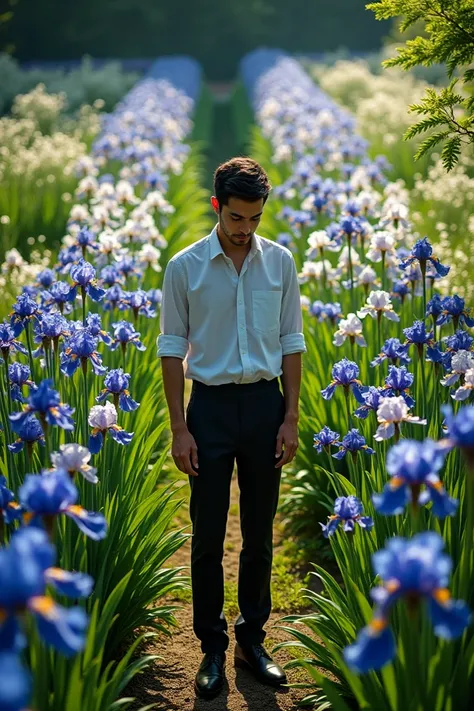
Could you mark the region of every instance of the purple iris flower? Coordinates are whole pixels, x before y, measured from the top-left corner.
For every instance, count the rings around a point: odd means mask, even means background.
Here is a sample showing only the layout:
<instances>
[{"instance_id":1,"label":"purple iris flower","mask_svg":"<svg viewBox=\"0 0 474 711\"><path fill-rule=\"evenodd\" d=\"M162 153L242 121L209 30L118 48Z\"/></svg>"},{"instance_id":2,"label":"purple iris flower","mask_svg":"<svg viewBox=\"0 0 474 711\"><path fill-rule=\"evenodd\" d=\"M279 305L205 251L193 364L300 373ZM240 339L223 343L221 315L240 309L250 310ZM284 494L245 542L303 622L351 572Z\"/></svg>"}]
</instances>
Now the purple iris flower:
<instances>
[{"instance_id":1,"label":"purple iris flower","mask_svg":"<svg viewBox=\"0 0 474 711\"><path fill-rule=\"evenodd\" d=\"M448 351L457 352L461 350L465 350L470 351L474 342L474 338L466 331L460 329L455 332L455 334L446 337L442 339L446 345Z\"/></svg>"},{"instance_id":2,"label":"purple iris flower","mask_svg":"<svg viewBox=\"0 0 474 711\"><path fill-rule=\"evenodd\" d=\"M87 247L93 250L98 250L99 246L96 237L95 233L90 230L86 227L82 227L79 231L76 236L76 244L80 247L82 252L82 256L85 257Z\"/></svg>"},{"instance_id":3,"label":"purple iris flower","mask_svg":"<svg viewBox=\"0 0 474 711\"><path fill-rule=\"evenodd\" d=\"M105 291L106 293L104 299L104 310L114 310L116 307L120 310L124 310L128 307L124 304L124 300L126 293L119 284L115 284Z\"/></svg>"},{"instance_id":4,"label":"purple iris flower","mask_svg":"<svg viewBox=\"0 0 474 711\"><path fill-rule=\"evenodd\" d=\"M403 345L398 338L388 338L382 347L381 352L376 358L371 361L370 365L373 367L380 365L385 359L391 360L393 365L397 365L397 360L401 363L409 363L411 360L408 355L408 345Z\"/></svg>"},{"instance_id":5,"label":"purple iris flower","mask_svg":"<svg viewBox=\"0 0 474 711\"><path fill-rule=\"evenodd\" d=\"M410 288L408 282L405 280L398 280L393 283L392 287L391 296L399 298L403 305L405 298L410 292Z\"/></svg>"},{"instance_id":6,"label":"purple iris flower","mask_svg":"<svg viewBox=\"0 0 474 711\"><path fill-rule=\"evenodd\" d=\"M45 289L49 289L52 283L56 281L56 273L53 269L47 268L38 273L37 278L37 282Z\"/></svg>"},{"instance_id":7,"label":"purple iris flower","mask_svg":"<svg viewBox=\"0 0 474 711\"><path fill-rule=\"evenodd\" d=\"M339 440L340 436L337 432L331 430L328 426L324 426L320 432L314 435L313 439L314 441L314 447L319 454L325 449L329 454L331 446L339 444Z\"/></svg>"},{"instance_id":8,"label":"purple iris flower","mask_svg":"<svg viewBox=\"0 0 474 711\"><path fill-rule=\"evenodd\" d=\"M471 614L465 602L452 599L447 587L452 566L452 562L449 556L443 552L444 541L438 533L430 531L417 534L410 539L395 537L388 540L385 549L376 552L372 558L374 573L382 578L382 584L370 591L375 604L373 620L361 630L355 642L344 649L343 656L350 669L360 674L379 669L392 660L396 652L395 642L388 619L391 608L400 599L406 597L408 602L412 607L420 599L426 599L435 635L444 639L453 639L459 637L470 622Z\"/></svg>"},{"instance_id":9,"label":"purple iris flower","mask_svg":"<svg viewBox=\"0 0 474 711\"><path fill-rule=\"evenodd\" d=\"M41 301L44 308L49 310L52 306L56 306L61 314L72 312L72 306L68 302L70 288L67 282L57 281L50 285L49 290L41 292Z\"/></svg>"},{"instance_id":10,"label":"purple iris flower","mask_svg":"<svg viewBox=\"0 0 474 711\"><path fill-rule=\"evenodd\" d=\"M60 594L73 598L88 597L94 583L90 576L82 573L70 572L54 567L55 550L44 531L35 527L22 527L12 534L9 545L0 550L0 608L5 616L0 632L0 649L9 649L19 653L26 645L26 640L19 624L25 613L33 616L40 636L47 644L66 656L70 656L82 650L85 645L88 622L87 616L83 608L76 606L66 608L57 604L54 599L46 594L47 585L53 585Z\"/></svg>"},{"instance_id":11,"label":"purple iris flower","mask_svg":"<svg viewBox=\"0 0 474 711\"><path fill-rule=\"evenodd\" d=\"M6 478L2 475L0 475L0 513L3 517L5 523L8 524L16 520L21 520L22 510L19 504L15 502L13 492L8 489Z\"/></svg>"},{"instance_id":12,"label":"purple iris flower","mask_svg":"<svg viewBox=\"0 0 474 711\"><path fill-rule=\"evenodd\" d=\"M90 313L86 318L86 328L90 333L108 346L112 345L112 339L109 333L102 328L102 324L101 315L97 313ZM82 321L76 321L71 324L73 333L82 331L84 327Z\"/></svg>"},{"instance_id":13,"label":"purple iris flower","mask_svg":"<svg viewBox=\"0 0 474 711\"><path fill-rule=\"evenodd\" d=\"M53 383L52 379L43 379L36 389L30 391L26 405L22 411L10 414L9 418L12 423L20 423L25 421L32 414L37 412L43 425L57 425L65 430L72 431L75 423L71 416L75 409L60 401L60 393L50 387Z\"/></svg>"},{"instance_id":14,"label":"purple iris flower","mask_svg":"<svg viewBox=\"0 0 474 711\"><path fill-rule=\"evenodd\" d=\"M363 404L361 393L361 382L357 379L359 375L359 368L356 363L345 358L333 365L332 372L332 381L325 389L321 391L323 398L327 400L331 399L337 386L342 386L346 394L351 390L358 401Z\"/></svg>"},{"instance_id":15,"label":"purple iris flower","mask_svg":"<svg viewBox=\"0 0 474 711\"><path fill-rule=\"evenodd\" d=\"M92 366L93 372L97 375L102 375L107 371L106 367L102 365L102 356L96 351L98 343L98 338L92 334L90 330L87 328L77 328L68 340L65 349L61 354L60 365L60 369L62 373L68 376L72 376L81 364L84 371L87 367L87 362L90 361Z\"/></svg>"},{"instance_id":16,"label":"purple iris flower","mask_svg":"<svg viewBox=\"0 0 474 711\"><path fill-rule=\"evenodd\" d=\"M135 319L137 319L139 315L143 315L149 318L153 318L156 316L156 312L151 307L151 303L148 298L147 292L141 289L137 289L136 291L126 292L123 298L123 304L133 311Z\"/></svg>"},{"instance_id":17,"label":"purple iris flower","mask_svg":"<svg viewBox=\"0 0 474 711\"><path fill-rule=\"evenodd\" d=\"M65 515L73 520L81 531L94 541L102 540L107 534L107 521L101 513L88 512L76 503L79 496L78 490L66 470L58 469L41 474L27 474L22 485L19 490L19 500L22 506L28 512L23 516L25 524L39 526L43 524L48 527L57 515Z\"/></svg>"},{"instance_id":18,"label":"purple iris flower","mask_svg":"<svg viewBox=\"0 0 474 711\"><path fill-rule=\"evenodd\" d=\"M416 320L411 327L403 329L403 332L406 337L405 345L409 345L414 344L417 348L419 353L421 354L424 345L431 346L434 344L433 337L433 331L426 332L426 323L421 320Z\"/></svg>"},{"instance_id":19,"label":"purple iris flower","mask_svg":"<svg viewBox=\"0 0 474 711\"><path fill-rule=\"evenodd\" d=\"M66 337L70 335L69 324L62 314L57 312L45 313L41 315L34 325L34 342L41 344L33 353L34 358L44 355L44 351L50 351L52 341L55 345L55 351L58 347L60 336Z\"/></svg>"},{"instance_id":20,"label":"purple iris flower","mask_svg":"<svg viewBox=\"0 0 474 711\"><path fill-rule=\"evenodd\" d=\"M13 444L9 444L8 448L12 453L16 454L20 452L26 443L28 452L31 454L33 446L35 442L39 443L41 446L45 446L45 439L42 426L34 414L29 414L24 420L14 421L11 422L11 430L16 433L18 437Z\"/></svg>"},{"instance_id":21,"label":"purple iris flower","mask_svg":"<svg viewBox=\"0 0 474 711\"><path fill-rule=\"evenodd\" d=\"M139 278L143 276L143 271L139 267L134 257L132 256L123 256L115 265L118 272L122 274L126 278L131 276L135 276Z\"/></svg>"},{"instance_id":22,"label":"purple iris flower","mask_svg":"<svg viewBox=\"0 0 474 711\"><path fill-rule=\"evenodd\" d=\"M10 325L13 331L15 337L17 337L25 328L28 323L37 319L39 315L39 307L35 300L31 298L28 294L24 293L18 296L16 301L13 306L13 310L10 314Z\"/></svg>"},{"instance_id":23,"label":"purple iris flower","mask_svg":"<svg viewBox=\"0 0 474 711\"><path fill-rule=\"evenodd\" d=\"M435 323L437 319L441 314L443 309L441 296L439 294L435 294L428 302L427 304L425 316L427 317L431 316Z\"/></svg>"},{"instance_id":24,"label":"purple iris flower","mask_svg":"<svg viewBox=\"0 0 474 711\"><path fill-rule=\"evenodd\" d=\"M381 397L391 397L390 391L383 395L383 388L378 388L374 386L369 386L367 390L361 393L363 404L355 410L354 415L361 419L366 419L371 411L376 413L380 404Z\"/></svg>"},{"instance_id":25,"label":"purple iris flower","mask_svg":"<svg viewBox=\"0 0 474 711\"><path fill-rule=\"evenodd\" d=\"M356 460L358 452L362 450L367 454L371 455L375 453L375 451L367 445L364 437L357 428L353 428L347 433L339 444L339 451L332 455L335 459L342 459L347 453L351 454L354 460Z\"/></svg>"},{"instance_id":26,"label":"purple iris flower","mask_svg":"<svg viewBox=\"0 0 474 711\"><path fill-rule=\"evenodd\" d=\"M70 274L73 284L70 289L68 300L74 301L77 294L77 288L81 287L82 294L88 294L91 299L97 302L103 299L106 291L97 286L96 271L92 264L86 261L81 257L77 264L73 265L70 270Z\"/></svg>"},{"instance_id":27,"label":"purple iris flower","mask_svg":"<svg viewBox=\"0 0 474 711\"><path fill-rule=\"evenodd\" d=\"M459 326L464 324L469 327L474 327L474 319L470 315L469 310L465 308L465 300L457 295L444 297L442 300L442 311L436 322L436 325L442 325L453 320L455 329L457 330Z\"/></svg>"},{"instance_id":28,"label":"purple iris flower","mask_svg":"<svg viewBox=\"0 0 474 711\"><path fill-rule=\"evenodd\" d=\"M136 331L133 325L125 320L120 321L112 324L114 331L114 341L110 349L112 351L116 350L120 345L124 352L128 344L132 345L138 350L142 351L146 350L146 346L140 341L140 333Z\"/></svg>"},{"instance_id":29,"label":"purple iris flower","mask_svg":"<svg viewBox=\"0 0 474 711\"><path fill-rule=\"evenodd\" d=\"M325 303L320 300L316 300L310 305L309 309L309 313L316 318L321 322L324 320L324 311Z\"/></svg>"},{"instance_id":30,"label":"purple iris flower","mask_svg":"<svg viewBox=\"0 0 474 711\"><path fill-rule=\"evenodd\" d=\"M82 254L81 249L78 245L72 245L67 247L63 247L60 251L58 255L58 263L56 266L58 273L63 274L68 274L72 266L78 262L78 260L82 258Z\"/></svg>"},{"instance_id":31,"label":"purple iris flower","mask_svg":"<svg viewBox=\"0 0 474 711\"><path fill-rule=\"evenodd\" d=\"M403 440L392 447L388 453L386 463L387 470L391 477L390 481L386 485L382 493L373 495L374 506L379 513L386 515L394 515L402 513L410 501L414 508L432 501L434 515L440 518L454 515L458 507L458 502L447 494L442 485L438 475L439 470L444 466L445 453L432 439L427 439L422 442L412 440Z\"/></svg>"},{"instance_id":32,"label":"purple iris flower","mask_svg":"<svg viewBox=\"0 0 474 711\"><path fill-rule=\"evenodd\" d=\"M96 402L102 402L110 395L112 395L115 406L126 412L130 412L136 410L140 404L133 400L130 395L129 389L130 374L124 372L120 367L119 369L110 370L105 377L104 382L105 387L101 390L100 394L96 397Z\"/></svg>"},{"instance_id":33,"label":"purple iris flower","mask_svg":"<svg viewBox=\"0 0 474 711\"><path fill-rule=\"evenodd\" d=\"M8 366L8 370L9 380L11 384L11 394L12 400L22 403L27 402L22 393L22 388L26 383L31 389L36 389L35 383L30 379L31 373L29 366L18 362L14 362Z\"/></svg>"},{"instance_id":34,"label":"purple iris flower","mask_svg":"<svg viewBox=\"0 0 474 711\"><path fill-rule=\"evenodd\" d=\"M439 442L439 446L449 450L455 447L459 447L463 452L470 466L474 466L474 406L465 406L460 408L458 412L453 414L451 407L448 405L445 405L440 408L445 417L446 437Z\"/></svg>"},{"instance_id":35,"label":"purple iris flower","mask_svg":"<svg viewBox=\"0 0 474 711\"><path fill-rule=\"evenodd\" d=\"M334 505L334 514L328 517L328 523L324 524L320 523L324 537L328 537L334 534L338 526L342 522L344 531L350 533L355 532L355 522L363 529L370 531L373 526L373 521L371 517L362 516L363 510L363 506L361 502L357 497L351 495L346 497L342 496L337 498Z\"/></svg>"},{"instance_id":36,"label":"purple iris flower","mask_svg":"<svg viewBox=\"0 0 474 711\"><path fill-rule=\"evenodd\" d=\"M11 351L19 352L28 356L28 352L21 342L17 340L16 336L10 325L4 322L0 324L0 350L4 359L8 360Z\"/></svg>"},{"instance_id":37,"label":"purple iris flower","mask_svg":"<svg viewBox=\"0 0 474 711\"><path fill-rule=\"evenodd\" d=\"M429 241L426 237L417 241L413 247L410 256L399 264L400 268L404 270L415 261L419 262L423 275L426 271L426 267L428 262L433 266L439 276L442 277L446 276L450 272L450 267L441 264L438 258L432 256L433 250Z\"/></svg>"},{"instance_id":38,"label":"purple iris flower","mask_svg":"<svg viewBox=\"0 0 474 711\"><path fill-rule=\"evenodd\" d=\"M119 273L115 265L107 265L101 270L100 274L100 278L102 285L110 287L116 284L123 284L123 277Z\"/></svg>"},{"instance_id":39,"label":"purple iris flower","mask_svg":"<svg viewBox=\"0 0 474 711\"><path fill-rule=\"evenodd\" d=\"M390 365L389 368L389 373L385 380L385 386L381 388L382 396L402 396L410 409L414 406L415 402L409 393L409 389L412 385L414 380L413 374L407 370L405 366L398 367Z\"/></svg>"},{"instance_id":40,"label":"purple iris flower","mask_svg":"<svg viewBox=\"0 0 474 711\"><path fill-rule=\"evenodd\" d=\"M340 303L337 302L333 303L328 303L324 305L323 310L323 316L327 319L332 323L335 324L341 319L342 315L342 309Z\"/></svg>"},{"instance_id":41,"label":"purple iris flower","mask_svg":"<svg viewBox=\"0 0 474 711\"><path fill-rule=\"evenodd\" d=\"M351 216L347 216L340 220L339 226L340 234L344 236L348 239L351 239L358 235L361 231L361 223L359 219L355 217Z\"/></svg>"}]
</instances>

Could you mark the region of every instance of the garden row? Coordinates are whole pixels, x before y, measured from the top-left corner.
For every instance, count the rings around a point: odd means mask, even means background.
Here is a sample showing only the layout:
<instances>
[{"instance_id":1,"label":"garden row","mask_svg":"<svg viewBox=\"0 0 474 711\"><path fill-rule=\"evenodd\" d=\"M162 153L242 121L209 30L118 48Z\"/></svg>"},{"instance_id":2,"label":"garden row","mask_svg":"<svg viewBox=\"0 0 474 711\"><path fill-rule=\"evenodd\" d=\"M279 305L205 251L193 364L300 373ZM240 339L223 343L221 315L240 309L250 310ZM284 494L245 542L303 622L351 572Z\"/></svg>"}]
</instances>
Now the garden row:
<instances>
[{"instance_id":1,"label":"garden row","mask_svg":"<svg viewBox=\"0 0 474 711\"><path fill-rule=\"evenodd\" d=\"M274 188L259 231L291 249L299 271L307 346L301 394L300 443L293 473L285 476L290 488L283 505L291 526L305 536L315 535L318 522L329 541L339 570L338 580L316 564L313 571L323 584L323 593L305 592L314 605L312 614L284 618L284 627L296 640L279 645L295 649L295 658L288 666L304 666L314 687L306 701L317 709L332 708L347 711L353 698L361 709L469 709L473 696L471 667L474 660L474 641L471 612L474 601L473 562L474 506L474 406L465 405L474 391L474 340L468 331L474 324L462 297L451 291L449 266L439 262L428 235L416 233L410 214L411 193L398 181L388 180L389 163L384 155L369 156L370 143L356 132L356 119L316 86L298 63L278 51L260 50L243 59L240 71L256 121L250 153L268 167Z\"/></svg>"}]
</instances>

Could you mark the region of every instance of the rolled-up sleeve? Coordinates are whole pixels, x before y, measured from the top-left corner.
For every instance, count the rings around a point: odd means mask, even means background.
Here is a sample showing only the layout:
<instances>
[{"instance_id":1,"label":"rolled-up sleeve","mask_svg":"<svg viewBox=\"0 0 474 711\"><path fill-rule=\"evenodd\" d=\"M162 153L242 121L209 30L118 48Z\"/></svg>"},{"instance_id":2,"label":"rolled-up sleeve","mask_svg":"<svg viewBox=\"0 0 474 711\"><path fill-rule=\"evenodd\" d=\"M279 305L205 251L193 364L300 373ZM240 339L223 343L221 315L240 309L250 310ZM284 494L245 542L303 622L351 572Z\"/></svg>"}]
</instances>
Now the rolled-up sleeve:
<instances>
[{"instance_id":1,"label":"rolled-up sleeve","mask_svg":"<svg viewBox=\"0 0 474 711\"><path fill-rule=\"evenodd\" d=\"M281 305L280 326L280 341L282 349L282 355L286 355L299 352L306 352L306 346L303 332L302 315L300 293L295 262L291 254L289 254L284 263L282 306Z\"/></svg>"},{"instance_id":2,"label":"rolled-up sleeve","mask_svg":"<svg viewBox=\"0 0 474 711\"><path fill-rule=\"evenodd\" d=\"M189 345L188 338L188 308L186 278L182 265L176 260L171 260L165 270L162 292L162 298L160 316L160 334L157 338L157 357L169 356L184 359L187 354Z\"/></svg>"}]
</instances>

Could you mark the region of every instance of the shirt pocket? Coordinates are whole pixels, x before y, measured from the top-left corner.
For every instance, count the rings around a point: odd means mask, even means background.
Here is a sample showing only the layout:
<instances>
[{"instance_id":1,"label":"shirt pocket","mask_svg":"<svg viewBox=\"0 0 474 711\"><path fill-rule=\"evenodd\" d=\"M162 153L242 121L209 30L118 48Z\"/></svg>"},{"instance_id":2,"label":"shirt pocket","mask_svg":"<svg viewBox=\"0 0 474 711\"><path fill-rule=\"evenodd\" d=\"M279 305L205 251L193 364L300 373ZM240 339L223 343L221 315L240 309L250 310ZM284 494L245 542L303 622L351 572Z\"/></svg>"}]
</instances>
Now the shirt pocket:
<instances>
[{"instance_id":1,"label":"shirt pocket","mask_svg":"<svg viewBox=\"0 0 474 711\"><path fill-rule=\"evenodd\" d=\"M280 330L280 316L282 292L279 290L252 290L252 322L255 330L265 333L272 333Z\"/></svg>"}]
</instances>

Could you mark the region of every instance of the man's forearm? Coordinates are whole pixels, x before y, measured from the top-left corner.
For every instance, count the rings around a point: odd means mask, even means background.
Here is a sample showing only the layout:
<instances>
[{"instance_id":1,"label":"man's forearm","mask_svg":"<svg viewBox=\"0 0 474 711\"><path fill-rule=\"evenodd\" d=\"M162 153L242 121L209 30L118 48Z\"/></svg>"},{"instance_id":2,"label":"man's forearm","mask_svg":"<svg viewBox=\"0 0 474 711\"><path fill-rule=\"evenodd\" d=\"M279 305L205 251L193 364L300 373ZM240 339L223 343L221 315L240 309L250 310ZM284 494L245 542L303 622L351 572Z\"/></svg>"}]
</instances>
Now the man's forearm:
<instances>
[{"instance_id":1,"label":"man's forearm","mask_svg":"<svg viewBox=\"0 0 474 711\"><path fill-rule=\"evenodd\" d=\"M281 377L283 388L283 392L285 400L285 419L289 420L298 421L299 415L299 398L301 382L302 364L302 360L301 353L295 353L282 356L282 368L283 372Z\"/></svg>"},{"instance_id":2,"label":"man's forearm","mask_svg":"<svg viewBox=\"0 0 474 711\"><path fill-rule=\"evenodd\" d=\"M162 356L162 370L164 389L170 416L170 425L173 432L178 430L186 426L184 410L184 376L183 363L180 358Z\"/></svg>"}]
</instances>

